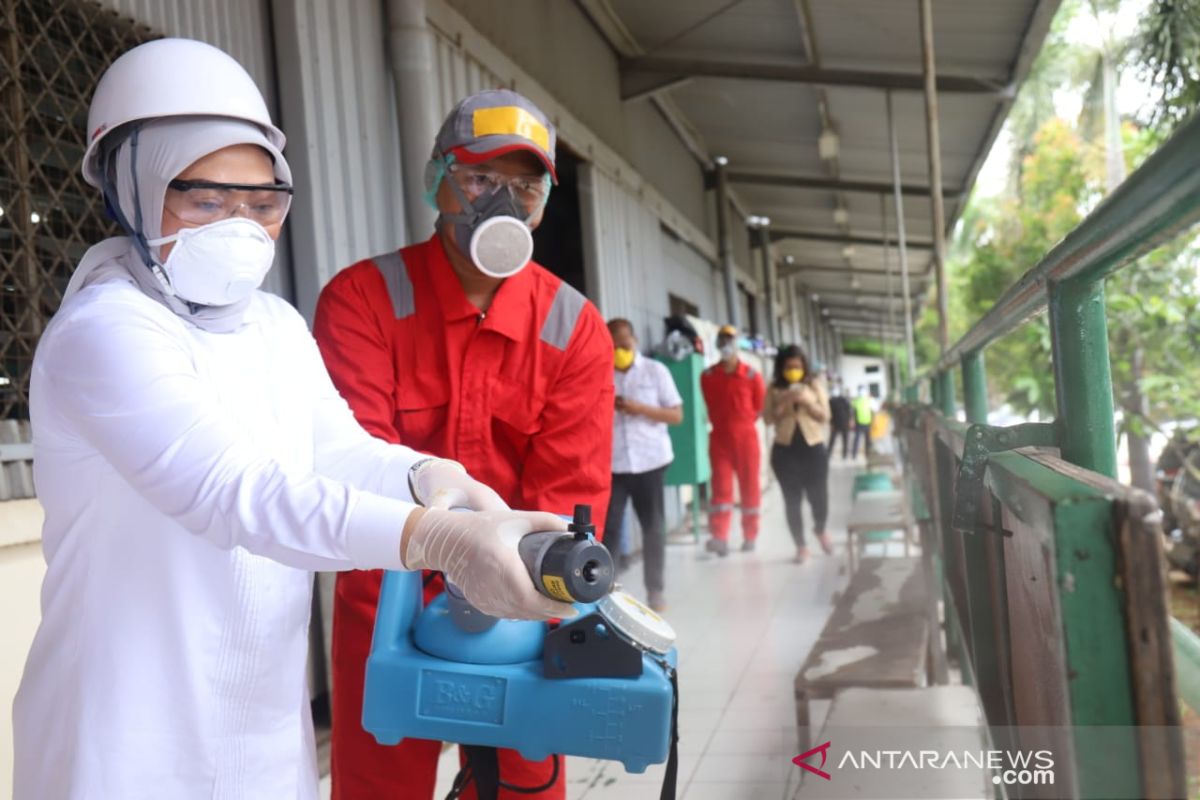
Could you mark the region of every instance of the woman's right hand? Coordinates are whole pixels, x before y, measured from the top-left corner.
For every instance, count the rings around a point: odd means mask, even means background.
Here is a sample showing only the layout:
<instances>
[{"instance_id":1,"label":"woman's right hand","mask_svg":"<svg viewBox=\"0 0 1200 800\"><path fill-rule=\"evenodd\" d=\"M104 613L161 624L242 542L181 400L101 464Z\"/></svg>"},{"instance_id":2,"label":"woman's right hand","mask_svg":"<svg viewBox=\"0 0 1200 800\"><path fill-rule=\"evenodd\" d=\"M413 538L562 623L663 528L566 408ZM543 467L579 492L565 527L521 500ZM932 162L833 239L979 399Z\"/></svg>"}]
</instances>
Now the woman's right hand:
<instances>
[{"instance_id":1,"label":"woman's right hand","mask_svg":"<svg viewBox=\"0 0 1200 800\"><path fill-rule=\"evenodd\" d=\"M498 510L479 512L452 511L434 508L414 510L406 523L401 542L401 559L407 570L427 569L443 571L448 581L460 589L468 602L480 611L493 617L540 620L572 617L577 613L570 604L552 600L539 593L518 553L518 543L526 534L542 531L567 531L567 521L551 513Z\"/></svg>"}]
</instances>

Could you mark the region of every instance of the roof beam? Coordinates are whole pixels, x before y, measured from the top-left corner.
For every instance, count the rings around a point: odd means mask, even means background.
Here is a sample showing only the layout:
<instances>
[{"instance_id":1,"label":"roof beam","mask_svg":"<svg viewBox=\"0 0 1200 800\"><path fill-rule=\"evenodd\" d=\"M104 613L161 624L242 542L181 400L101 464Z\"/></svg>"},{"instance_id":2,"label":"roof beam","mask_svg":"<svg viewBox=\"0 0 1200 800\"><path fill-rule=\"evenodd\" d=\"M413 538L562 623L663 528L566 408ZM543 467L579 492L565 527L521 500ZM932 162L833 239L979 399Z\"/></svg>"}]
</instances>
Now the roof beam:
<instances>
[{"instance_id":1,"label":"roof beam","mask_svg":"<svg viewBox=\"0 0 1200 800\"><path fill-rule=\"evenodd\" d=\"M827 319L831 324L844 330L848 329L855 330L868 330L877 331L882 330L903 336L905 332L902 326L872 323L864 320L831 317Z\"/></svg>"},{"instance_id":2,"label":"roof beam","mask_svg":"<svg viewBox=\"0 0 1200 800\"><path fill-rule=\"evenodd\" d=\"M891 240L886 241L880 236L874 236L859 234L847 234L780 228L772 226L770 230L772 242L784 239L800 239L812 241L871 246L895 246L895 242ZM908 239L906 243L909 249L918 250L931 250L933 246L932 242L927 240L916 240Z\"/></svg>"},{"instance_id":3,"label":"roof beam","mask_svg":"<svg viewBox=\"0 0 1200 800\"><path fill-rule=\"evenodd\" d=\"M629 81L622 81L622 101L631 102L647 97L658 96L688 83L693 79L689 76L683 75L673 75L665 73L640 72L629 76Z\"/></svg>"},{"instance_id":4,"label":"roof beam","mask_svg":"<svg viewBox=\"0 0 1200 800\"><path fill-rule=\"evenodd\" d=\"M843 334L857 338L864 338L877 340L881 338L888 340L890 342L896 342L903 341L905 337L904 331L896 330L881 330L877 329L873 330L865 328L853 327L849 327L842 325L834 325L833 328Z\"/></svg>"},{"instance_id":5,"label":"roof beam","mask_svg":"<svg viewBox=\"0 0 1200 800\"><path fill-rule=\"evenodd\" d=\"M875 325L863 322L841 319L833 319L829 322L833 327L843 332L865 335L878 335L882 331L885 335L897 337L903 339L906 335L903 328Z\"/></svg>"},{"instance_id":6,"label":"roof beam","mask_svg":"<svg viewBox=\"0 0 1200 800\"><path fill-rule=\"evenodd\" d=\"M924 77L919 73L909 73L821 68L810 65L771 63L747 63L701 59L676 58L653 56L639 56L622 60L620 74L622 100L644 95L647 77L656 74L674 78L709 77L778 81L828 86L842 86L919 91L924 91ZM968 76L938 74L937 81L938 92L978 94L1007 97L1013 89L1004 81Z\"/></svg>"},{"instance_id":7,"label":"roof beam","mask_svg":"<svg viewBox=\"0 0 1200 800\"><path fill-rule=\"evenodd\" d=\"M793 264L789 264L785 259L777 262L778 277L784 278L796 275L831 275L843 277L852 277L887 278L889 273L885 270L873 269L867 269L856 267L835 267ZM909 279L914 280L928 277L930 273L926 272L911 275ZM899 277L896 271L892 271L892 277L899 283Z\"/></svg>"},{"instance_id":8,"label":"roof beam","mask_svg":"<svg viewBox=\"0 0 1200 800\"><path fill-rule=\"evenodd\" d=\"M870 315L871 322L880 321L886 314L888 309L885 307L851 304L847 305L844 301L841 303L833 303L819 302L820 307L829 310L831 315L835 315L841 313L848 313L865 314Z\"/></svg>"},{"instance_id":9,"label":"roof beam","mask_svg":"<svg viewBox=\"0 0 1200 800\"><path fill-rule=\"evenodd\" d=\"M835 298L840 299L860 297L872 300L900 300L899 296L894 293L890 295L885 292L874 292L850 289L834 289L817 287L805 284L804 291L808 294L815 294L823 298ZM877 308L877 306L863 306L869 309Z\"/></svg>"},{"instance_id":10,"label":"roof beam","mask_svg":"<svg viewBox=\"0 0 1200 800\"><path fill-rule=\"evenodd\" d=\"M776 186L803 189L855 192L878 194L889 194L893 192L893 184L886 182L854 181L812 176L793 175L777 173L765 173L730 171L727 178L731 181L737 183ZM911 196L929 197L929 186L903 184L901 193ZM943 187L943 196L956 197L961 193L956 189L949 187Z\"/></svg>"}]
</instances>

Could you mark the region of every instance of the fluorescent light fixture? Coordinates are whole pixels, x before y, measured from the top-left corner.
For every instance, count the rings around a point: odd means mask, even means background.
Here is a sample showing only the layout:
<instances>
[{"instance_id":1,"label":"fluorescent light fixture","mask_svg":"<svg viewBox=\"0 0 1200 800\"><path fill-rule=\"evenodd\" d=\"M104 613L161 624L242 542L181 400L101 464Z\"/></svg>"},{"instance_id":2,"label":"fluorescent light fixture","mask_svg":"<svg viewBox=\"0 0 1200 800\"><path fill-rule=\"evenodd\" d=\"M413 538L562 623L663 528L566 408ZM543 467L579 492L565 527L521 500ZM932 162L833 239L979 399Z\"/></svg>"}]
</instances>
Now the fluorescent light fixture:
<instances>
[{"instance_id":1,"label":"fluorescent light fixture","mask_svg":"<svg viewBox=\"0 0 1200 800\"><path fill-rule=\"evenodd\" d=\"M819 136L818 141L818 150L820 158L827 161L837 158L839 149L839 137L830 129L826 127Z\"/></svg>"}]
</instances>

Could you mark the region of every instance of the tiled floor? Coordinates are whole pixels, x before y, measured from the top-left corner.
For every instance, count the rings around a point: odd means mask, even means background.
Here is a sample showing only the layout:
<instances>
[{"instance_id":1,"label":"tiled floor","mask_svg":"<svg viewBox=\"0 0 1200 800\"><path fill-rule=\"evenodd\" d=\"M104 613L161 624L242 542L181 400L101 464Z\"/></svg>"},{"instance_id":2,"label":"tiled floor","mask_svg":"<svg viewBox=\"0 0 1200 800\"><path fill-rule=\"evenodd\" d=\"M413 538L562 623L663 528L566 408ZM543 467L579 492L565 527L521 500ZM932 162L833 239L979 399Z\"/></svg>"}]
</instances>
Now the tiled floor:
<instances>
[{"instance_id":1,"label":"tiled floor","mask_svg":"<svg viewBox=\"0 0 1200 800\"><path fill-rule=\"evenodd\" d=\"M817 637L831 609L834 594L845 582L844 530L855 466L835 458L831 470L829 527L838 548L834 557L823 556L813 541L814 557L804 566L792 562L794 548L785 524L777 487L771 486L765 494L763 528L756 553L734 552L720 560L690 542L667 547L668 618L678 634L680 698L680 760L677 795L684 800L780 800L794 793L798 770L790 760L797 753L792 684L796 672ZM568 800L639 800L659 797L664 769L660 764L639 775L628 774L619 763L570 757L567 761ZM443 755L436 798L445 797L457 767L457 755L451 749ZM620 576L628 591L643 597L640 562ZM815 721L823 717L826 703L818 701L813 707ZM328 778L323 783L324 797L328 797Z\"/></svg>"}]
</instances>

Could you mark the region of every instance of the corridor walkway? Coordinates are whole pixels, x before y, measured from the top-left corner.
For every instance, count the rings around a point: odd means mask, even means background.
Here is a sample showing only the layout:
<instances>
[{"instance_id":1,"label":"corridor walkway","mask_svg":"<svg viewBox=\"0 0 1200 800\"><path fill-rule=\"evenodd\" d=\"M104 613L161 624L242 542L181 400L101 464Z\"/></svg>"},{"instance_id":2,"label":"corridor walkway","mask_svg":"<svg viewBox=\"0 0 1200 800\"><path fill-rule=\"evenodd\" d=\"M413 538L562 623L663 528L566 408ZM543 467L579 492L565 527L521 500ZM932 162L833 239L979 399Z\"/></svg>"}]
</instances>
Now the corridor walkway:
<instances>
[{"instance_id":1,"label":"corridor walkway","mask_svg":"<svg viewBox=\"0 0 1200 800\"><path fill-rule=\"evenodd\" d=\"M765 494L763 530L756 553L735 552L720 560L691 545L670 545L667 558L668 610L665 615L677 631L680 657L680 738L679 797L688 800L778 800L794 793L799 770L790 761L797 754L793 678L831 612L834 594L845 584L844 529L855 467L835 457L831 470L829 527L836 547L834 556L824 556L813 540L814 556L804 565L795 565L777 484ZM619 763L569 758L567 800L649 800L659 797L664 767L656 765L640 776L626 773ZM641 592L640 563L621 576L623 581L635 595ZM826 703L817 703L813 718L821 719ZM806 530L812 531L806 507Z\"/></svg>"}]
</instances>

